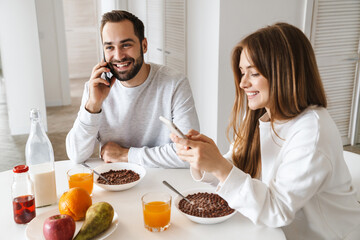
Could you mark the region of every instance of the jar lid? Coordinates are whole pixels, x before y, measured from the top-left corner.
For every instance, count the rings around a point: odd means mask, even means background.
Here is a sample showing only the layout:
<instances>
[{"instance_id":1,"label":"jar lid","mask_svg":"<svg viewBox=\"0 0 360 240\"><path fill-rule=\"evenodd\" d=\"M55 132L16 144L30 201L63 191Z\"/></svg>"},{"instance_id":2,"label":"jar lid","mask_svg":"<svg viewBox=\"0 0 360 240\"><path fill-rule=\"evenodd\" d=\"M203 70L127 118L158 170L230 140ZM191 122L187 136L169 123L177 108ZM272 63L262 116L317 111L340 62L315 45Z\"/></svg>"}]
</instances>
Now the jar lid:
<instances>
[{"instance_id":1,"label":"jar lid","mask_svg":"<svg viewBox=\"0 0 360 240\"><path fill-rule=\"evenodd\" d=\"M14 173L23 173L28 171L29 169L30 168L26 165L18 165L14 167L13 170Z\"/></svg>"}]
</instances>

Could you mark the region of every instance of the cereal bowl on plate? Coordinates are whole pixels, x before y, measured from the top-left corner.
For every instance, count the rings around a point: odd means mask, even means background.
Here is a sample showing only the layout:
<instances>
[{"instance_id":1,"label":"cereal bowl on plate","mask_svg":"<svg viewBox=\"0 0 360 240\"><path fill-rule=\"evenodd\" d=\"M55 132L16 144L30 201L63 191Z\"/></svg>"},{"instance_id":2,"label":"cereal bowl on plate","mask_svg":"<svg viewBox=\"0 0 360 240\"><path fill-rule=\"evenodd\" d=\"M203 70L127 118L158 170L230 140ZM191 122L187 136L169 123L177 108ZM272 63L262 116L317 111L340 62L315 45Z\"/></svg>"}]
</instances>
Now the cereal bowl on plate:
<instances>
[{"instance_id":1,"label":"cereal bowl on plate","mask_svg":"<svg viewBox=\"0 0 360 240\"><path fill-rule=\"evenodd\" d=\"M93 169L106 178L110 183L110 184L107 183L97 175L94 175L94 183L98 186L106 190L111 191L120 191L128 189L134 186L140 182L144 178L146 171L144 167L137 164L131 163L120 162L116 163L106 163L98 166Z\"/></svg>"},{"instance_id":2,"label":"cereal bowl on plate","mask_svg":"<svg viewBox=\"0 0 360 240\"><path fill-rule=\"evenodd\" d=\"M228 203L211 189L191 189L193 190L183 191L182 194L192 202L190 203L186 201L186 200L179 196L175 197L174 202L175 207L184 215L192 221L197 223L204 224L214 224L219 223L225 221L234 215L235 215L236 211L228 206Z\"/></svg>"}]
</instances>

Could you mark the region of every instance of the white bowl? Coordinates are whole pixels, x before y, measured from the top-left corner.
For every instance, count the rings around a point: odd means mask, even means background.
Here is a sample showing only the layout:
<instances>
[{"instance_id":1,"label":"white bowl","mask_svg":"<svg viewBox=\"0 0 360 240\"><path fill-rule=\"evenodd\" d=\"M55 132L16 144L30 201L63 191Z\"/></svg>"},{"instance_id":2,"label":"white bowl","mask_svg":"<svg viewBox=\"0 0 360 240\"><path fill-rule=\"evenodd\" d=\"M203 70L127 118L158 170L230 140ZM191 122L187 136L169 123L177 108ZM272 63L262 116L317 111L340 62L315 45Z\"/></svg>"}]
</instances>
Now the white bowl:
<instances>
[{"instance_id":1,"label":"white bowl","mask_svg":"<svg viewBox=\"0 0 360 240\"><path fill-rule=\"evenodd\" d=\"M118 163L106 163L98 166L93 169L100 174L103 173L107 172L111 170L122 170L124 169L133 171L140 175L140 179L136 181L130 183L114 185L102 184L97 182L97 179L100 177L96 174L94 174L94 183L98 186L106 190L111 191L122 191L133 187L141 181L144 177L146 173L146 171L144 167L137 164L131 163L120 162Z\"/></svg>"},{"instance_id":2,"label":"white bowl","mask_svg":"<svg viewBox=\"0 0 360 240\"><path fill-rule=\"evenodd\" d=\"M176 196L174 200L174 204L178 211L179 211L188 218L192 221L197 223L204 224L214 224L219 223L225 221L230 218L237 213L236 212L236 211L228 215L220 217L206 218L194 216L187 214L183 212L179 209L179 203L181 199L182 201L182 197L178 196ZM181 192L183 196L185 196L186 198L187 195L201 192L202 193L216 193L214 190L210 189L190 189L192 190L183 191Z\"/></svg>"}]
</instances>

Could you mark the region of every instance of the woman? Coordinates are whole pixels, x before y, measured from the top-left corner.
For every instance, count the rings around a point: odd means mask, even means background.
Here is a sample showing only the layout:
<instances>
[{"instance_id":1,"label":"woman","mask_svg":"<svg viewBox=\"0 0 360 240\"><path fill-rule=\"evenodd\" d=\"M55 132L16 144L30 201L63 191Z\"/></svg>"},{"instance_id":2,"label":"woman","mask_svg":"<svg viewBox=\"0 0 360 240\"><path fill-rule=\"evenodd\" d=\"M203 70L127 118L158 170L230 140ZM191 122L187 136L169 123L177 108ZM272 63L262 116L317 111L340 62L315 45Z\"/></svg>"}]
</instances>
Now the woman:
<instances>
[{"instance_id":1,"label":"woman","mask_svg":"<svg viewBox=\"0 0 360 240\"><path fill-rule=\"evenodd\" d=\"M314 52L306 36L297 28L285 23L279 23L259 30L243 39L234 49L232 57L232 64L235 80L236 96L229 128L233 133L233 142L229 152L223 157L212 140L196 131L190 131L187 139L181 139L171 134L171 138L176 144L178 157L190 163L192 174L195 179L211 183L217 185L217 193L225 199L232 207L255 223L275 227L282 227L287 239L360 239L360 205L356 200L356 193L351 183L351 178L343 156L343 149L341 139L335 124L326 109L327 101L316 63Z\"/></svg>"}]
</instances>

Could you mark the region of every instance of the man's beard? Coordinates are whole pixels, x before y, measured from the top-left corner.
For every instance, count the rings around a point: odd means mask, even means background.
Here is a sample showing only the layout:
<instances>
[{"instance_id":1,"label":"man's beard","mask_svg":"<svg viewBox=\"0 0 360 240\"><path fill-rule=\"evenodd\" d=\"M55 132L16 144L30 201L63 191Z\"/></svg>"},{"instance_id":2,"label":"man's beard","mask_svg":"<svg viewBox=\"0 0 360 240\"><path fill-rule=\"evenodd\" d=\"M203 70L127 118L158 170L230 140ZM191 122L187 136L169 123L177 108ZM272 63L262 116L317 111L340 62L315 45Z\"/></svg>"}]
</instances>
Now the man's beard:
<instances>
[{"instance_id":1,"label":"man's beard","mask_svg":"<svg viewBox=\"0 0 360 240\"><path fill-rule=\"evenodd\" d=\"M124 58L117 62L115 63L119 63L129 61L133 63L133 67L129 70L125 71L116 71L115 68L112 72L114 77L117 79L121 81L127 81L132 79L137 75L140 70L142 66L144 61L143 52L142 47L140 51L140 55L136 60L133 58Z\"/></svg>"}]
</instances>

